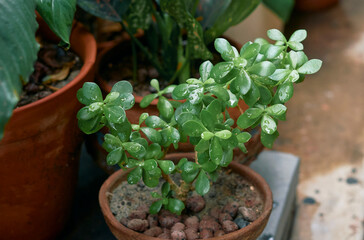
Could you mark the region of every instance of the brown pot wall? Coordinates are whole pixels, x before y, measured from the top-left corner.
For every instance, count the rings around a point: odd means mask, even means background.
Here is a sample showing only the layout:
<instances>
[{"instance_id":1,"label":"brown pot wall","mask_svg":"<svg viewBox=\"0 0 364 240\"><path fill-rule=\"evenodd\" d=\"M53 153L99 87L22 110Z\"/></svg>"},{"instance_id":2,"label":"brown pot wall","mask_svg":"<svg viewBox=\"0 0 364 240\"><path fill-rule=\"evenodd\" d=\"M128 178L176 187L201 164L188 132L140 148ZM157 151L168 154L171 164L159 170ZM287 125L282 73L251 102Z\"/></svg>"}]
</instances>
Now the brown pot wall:
<instances>
[{"instance_id":1,"label":"brown pot wall","mask_svg":"<svg viewBox=\"0 0 364 240\"><path fill-rule=\"evenodd\" d=\"M264 208L263 212L259 218L246 227L232 233L220 237L208 238L211 240L253 240L257 239L264 229L268 221L272 208L272 194L268 185L261 176L248 167L234 162L232 162L229 166L233 171L241 175L248 181L261 193L264 204ZM128 171L119 170L109 177L102 186L99 193L99 201L101 209L104 215L105 220L111 231L116 238L120 240L157 240L161 238L151 237L134 231L126 227L119 222L117 220L111 212L108 198L110 194L122 181L126 181Z\"/></svg>"},{"instance_id":2,"label":"brown pot wall","mask_svg":"<svg viewBox=\"0 0 364 240\"><path fill-rule=\"evenodd\" d=\"M309 12L318 11L326 9L338 3L340 1L338 0L296 0L295 3L295 7L297 10Z\"/></svg>"},{"instance_id":3,"label":"brown pot wall","mask_svg":"<svg viewBox=\"0 0 364 240\"><path fill-rule=\"evenodd\" d=\"M71 40L71 48L83 59L83 66L77 77L63 88L45 98L14 110L13 115L6 126L4 137L0 143L0 239L54 239L64 226L70 212L71 202L77 179L79 160L80 147L82 140L82 136L77 126L76 113L81 106L76 99L76 93L85 81L93 81L94 75L93 67L96 56L96 43L92 35L87 32L81 25L76 24L72 31ZM41 30L44 24L40 23L41 32L49 32L49 30ZM48 37L54 40L54 35Z\"/></svg>"}]
</instances>

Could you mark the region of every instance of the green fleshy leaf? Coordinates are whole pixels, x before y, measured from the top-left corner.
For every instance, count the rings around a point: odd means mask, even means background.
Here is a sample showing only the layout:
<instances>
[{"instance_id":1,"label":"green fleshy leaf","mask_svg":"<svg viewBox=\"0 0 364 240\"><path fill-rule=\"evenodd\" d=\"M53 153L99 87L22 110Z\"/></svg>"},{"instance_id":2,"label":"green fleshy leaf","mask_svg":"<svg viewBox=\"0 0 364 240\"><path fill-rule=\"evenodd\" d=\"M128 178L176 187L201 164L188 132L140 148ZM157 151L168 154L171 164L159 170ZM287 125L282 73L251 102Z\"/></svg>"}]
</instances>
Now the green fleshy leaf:
<instances>
[{"instance_id":1,"label":"green fleshy leaf","mask_svg":"<svg viewBox=\"0 0 364 240\"><path fill-rule=\"evenodd\" d=\"M225 167L226 167L230 164L233 159L233 151L232 149L230 150L224 151L222 157L222 159L220 163L220 166Z\"/></svg>"},{"instance_id":2,"label":"green fleshy leaf","mask_svg":"<svg viewBox=\"0 0 364 240\"><path fill-rule=\"evenodd\" d=\"M222 38L217 38L214 43L215 49L220 53L222 58L226 61L230 61L235 58L235 55L232 47L228 41L226 39Z\"/></svg>"},{"instance_id":3,"label":"green fleshy leaf","mask_svg":"<svg viewBox=\"0 0 364 240\"><path fill-rule=\"evenodd\" d=\"M204 170L201 170L196 180L195 187L196 192L200 195L202 196L209 192L210 188L210 182Z\"/></svg>"},{"instance_id":4,"label":"green fleshy leaf","mask_svg":"<svg viewBox=\"0 0 364 240\"><path fill-rule=\"evenodd\" d=\"M96 102L102 102L103 100L101 91L97 84L92 82L85 82L82 88L78 90L77 95L78 100L83 104L85 105L89 105Z\"/></svg>"},{"instance_id":5,"label":"green fleshy leaf","mask_svg":"<svg viewBox=\"0 0 364 240\"><path fill-rule=\"evenodd\" d=\"M140 159L146 154L146 150L144 146L138 143L134 142L127 142L122 144L122 146L127 150L130 155L136 158Z\"/></svg>"},{"instance_id":6,"label":"green fleshy leaf","mask_svg":"<svg viewBox=\"0 0 364 240\"><path fill-rule=\"evenodd\" d=\"M228 81L228 79L225 79L225 78L233 68L234 66L235 65L231 62L220 62L213 67L211 71L210 76L212 78L218 83L224 83Z\"/></svg>"},{"instance_id":7,"label":"green fleshy leaf","mask_svg":"<svg viewBox=\"0 0 364 240\"><path fill-rule=\"evenodd\" d=\"M156 214L161 210L162 204L162 200L158 200L158 201L153 202L150 207L149 209L149 213L152 214Z\"/></svg>"},{"instance_id":8,"label":"green fleshy leaf","mask_svg":"<svg viewBox=\"0 0 364 240\"><path fill-rule=\"evenodd\" d=\"M168 126L168 124L163 120L157 116L150 116L146 118L145 122L146 126L147 126L151 128L164 128Z\"/></svg>"},{"instance_id":9,"label":"green fleshy leaf","mask_svg":"<svg viewBox=\"0 0 364 240\"><path fill-rule=\"evenodd\" d=\"M175 166L173 162L169 160L158 160L159 167L160 167L162 171L166 174L170 174L175 170Z\"/></svg>"},{"instance_id":10,"label":"green fleshy leaf","mask_svg":"<svg viewBox=\"0 0 364 240\"><path fill-rule=\"evenodd\" d=\"M188 120L190 121L185 122L182 127L184 132L189 136L196 137L200 137L203 132L207 131L206 127L200 122L198 121L192 120Z\"/></svg>"},{"instance_id":11,"label":"green fleshy leaf","mask_svg":"<svg viewBox=\"0 0 364 240\"><path fill-rule=\"evenodd\" d=\"M284 35L277 29L271 29L267 31L267 34L270 39L277 41L287 42L287 41Z\"/></svg>"},{"instance_id":12,"label":"green fleshy leaf","mask_svg":"<svg viewBox=\"0 0 364 240\"><path fill-rule=\"evenodd\" d=\"M177 215L181 215L181 213L184 209L185 207L184 203L180 200L179 199L169 198L168 201L167 209L171 212L177 214Z\"/></svg>"},{"instance_id":13,"label":"green fleshy leaf","mask_svg":"<svg viewBox=\"0 0 364 240\"><path fill-rule=\"evenodd\" d=\"M209 149L209 141L207 140L201 139L197 145L195 147L195 151L200 152L198 153L203 152L204 152ZM206 133L205 131L203 134Z\"/></svg>"},{"instance_id":14,"label":"green fleshy leaf","mask_svg":"<svg viewBox=\"0 0 364 240\"><path fill-rule=\"evenodd\" d=\"M217 132L216 131L215 136L221 139L227 139L231 137L232 135L232 133L228 130L222 130Z\"/></svg>"},{"instance_id":15,"label":"green fleshy leaf","mask_svg":"<svg viewBox=\"0 0 364 240\"><path fill-rule=\"evenodd\" d=\"M222 158L223 152L222 147L218 139L219 138L213 137L215 138L212 138L210 145L209 153L211 161L215 163L216 165L220 165L220 162Z\"/></svg>"},{"instance_id":16,"label":"green fleshy leaf","mask_svg":"<svg viewBox=\"0 0 364 240\"><path fill-rule=\"evenodd\" d=\"M114 105L110 106L106 105L104 108L104 113L107 120L112 123L121 123L125 121L126 115L125 111L124 110L121 106L116 106Z\"/></svg>"},{"instance_id":17,"label":"green fleshy leaf","mask_svg":"<svg viewBox=\"0 0 364 240\"><path fill-rule=\"evenodd\" d=\"M210 73L212 69L213 65L210 61L206 61L202 63L199 68L199 72L202 80L204 82L209 79Z\"/></svg>"},{"instance_id":18,"label":"green fleshy leaf","mask_svg":"<svg viewBox=\"0 0 364 240\"><path fill-rule=\"evenodd\" d=\"M243 132L241 133L236 136L239 143L245 143L249 141L251 137L251 134L247 132Z\"/></svg>"},{"instance_id":19,"label":"green fleshy leaf","mask_svg":"<svg viewBox=\"0 0 364 240\"><path fill-rule=\"evenodd\" d=\"M161 143L162 139L161 134L156 130L152 128L147 127L143 127L139 129L147 136L147 137L151 142L156 143Z\"/></svg>"},{"instance_id":20,"label":"green fleshy leaf","mask_svg":"<svg viewBox=\"0 0 364 240\"><path fill-rule=\"evenodd\" d=\"M182 179L188 183L192 182L196 177L200 170L198 165L197 164L193 162L188 161L184 163L181 168L182 172L181 175Z\"/></svg>"},{"instance_id":21,"label":"green fleshy leaf","mask_svg":"<svg viewBox=\"0 0 364 240\"><path fill-rule=\"evenodd\" d=\"M142 168L138 166L129 173L127 178L127 182L130 184L134 184L138 183L142 176Z\"/></svg>"},{"instance_id":22,"label":"green fleshy leaf","mask_svg":"<svg viewBox=\"0 0 364 240\"><path fill-rule=\"evenodd\" d=\"M114 165L119 163L122 157L123 153L124 153L122 148L120 147L118 148L117 148L113 150L107 155L107 159L106 160L108 165Z\"/></svg>"},{"instance_id":23,"label":"green fleshy leaf","mask_svg":"<svg viewBox=\"0 0 364 240\"><path fill-rule=\"evenodd\" d=\"M167 197L167 196L170 191L170 184L167 182L163 183L163 184L161 188L161 192L163 197Z\"/></svg>"},{"instance_id":24,"label":"green fleshy leaf","mask_svg":"<svg viewBox=\"0 0 364 240\"><path fill-rule=\"evenodd\" d=\"M264 77L269 76L275 72L276 68L273 63L272 63L268 61L265 61L258 63L252 66L248 69L249 72L257 75L262 76Z\"/></svg>"},{"instance_id":25,"label":"green fleshy leaf","mask_svg":"<svg viewBox=\"0 0 364 240\"><path fill-rule=\"evenodd\" d=\"M276 132L277 128L276 122L269 116L266 114L262 116L261 125L263 131L268 134L274 134L272 133Z\"/></svg>"},{"instance_id":26,"label":"green fleshy leaf","mask_svg":"<svg viewBox=\"0 0 364 240\"><path fill-rule=\"evenodd\" d=\"M286 82L278 87L276 94L278 94L279 99L282 103L286 103L293 95L294 87L293 89L293 84L290 82Z\"/></svg>"},{"instance_id":27,"label":"green fleshy leaf","mask_svg":"<svg viewBox=\"0 0 364 240\"><path fill-rule=\"evenodd\" d=\"M162 117L167 120L171 119L174 113L174 109L171 103L165 97L161 96L159 99L157 106L158 109Z\"/></svg>"},{"instance_id":28,"label":"green fleshy leaf","mask_svg":"<svg viewBox=\"0 0 364 240\"><path fill-rule=\"evenodd\" d=\"M317 59L312 59L310 60L301 66L298 70L299 73L304 74L313 74L319 71L322 65L322 61Z\"/></svg>"},{"instance_id":29,"label":"green fleshy leaf","mask_svg":"<svg viewBox=\"0 0 364 240\"><path fill-rule=\"evenodd\" d=\"M275 140L279 135L278 131L277 131L272 134L268 134L263 131L261 133L261 141L264 146L268 148L272 148L273 146L273 144Z\"/></svg>"},{"instance_id":30,"label":"green fleshy leaf","mask_svg":"<svg viewBox=\"0 0 364 240\"><path fill-rule=\"evenodd\" d=\"M156 94L150 94L145 96L144 96L139 105L140 105L141 108L145 108L149 106L153 100L157 98L158 95Z\"/></svg>"}]
</instances>

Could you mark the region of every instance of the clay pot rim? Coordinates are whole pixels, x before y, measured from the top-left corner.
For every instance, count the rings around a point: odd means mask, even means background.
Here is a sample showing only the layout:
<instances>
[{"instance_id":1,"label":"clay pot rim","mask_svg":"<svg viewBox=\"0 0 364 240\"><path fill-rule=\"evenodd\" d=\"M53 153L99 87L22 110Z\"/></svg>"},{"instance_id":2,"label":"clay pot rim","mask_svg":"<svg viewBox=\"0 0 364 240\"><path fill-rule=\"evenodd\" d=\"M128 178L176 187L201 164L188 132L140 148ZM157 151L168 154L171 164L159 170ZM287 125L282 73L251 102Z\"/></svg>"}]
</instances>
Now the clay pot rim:
<instances>
[{"instance_id":1,"label":"clay pot rim","mask_svg":"<svg viewBox=\"0 0 364 240\"><path fill-rule=\"evenodd\" d=\"M259 190L262 195L264 204L264 208L262 213L259 218L247 226L237 231L218 237L208 238L211 240L224 240L232 238L235 239L238 237L248 233L263 224L265 219L269 218L272 208L273 202L273 198L272 193L269 186L262 176L261 176L250 168L234 161L229 164L229 168L230 168L235 172L240 171L245 174L241 174L247 181L254 182L253 185ZM109 193L120 184L122 177L130 171L124 171L121 169L111 175L103 184L100 189L99 194L99 204L105 219L113 228L118 229L126 234L132 236L136 236L140 240L160 240L160 238L155 237L151 237L138 232L132 230L126 227L117 220L112 213L109 205L108 194Z\"/></svg>"},{"instance_id":2,"label":"clay pot rim","mask_svg":"<svg viewBox=\"0 0 364 240\"><path fill-rule=\"evenodd\" d=\"M85 78L88 72L90 72L95 62L96 58L96 52L97 47L96 42L91 34L85 28L82 24L76 23L73 28L71 34L79 33L80 38L85 39L85 43L87 48L91 49L85 57L84 60L82 57L83 64L77 76L71 81L63 87L55 92L46 97L26 105L19 107L15 108L13 111L12 117L15 117L16 115L20 115L25 111L29 110L30 111L35 108L41 108L43 104L53 99L57 98L65 92L72 88ZM78 54L79 50L72 47L72 41L79 41L81 40L72 39L72 35L70 38L71 45L71 49Z\"/></svg>"}]
</instances>

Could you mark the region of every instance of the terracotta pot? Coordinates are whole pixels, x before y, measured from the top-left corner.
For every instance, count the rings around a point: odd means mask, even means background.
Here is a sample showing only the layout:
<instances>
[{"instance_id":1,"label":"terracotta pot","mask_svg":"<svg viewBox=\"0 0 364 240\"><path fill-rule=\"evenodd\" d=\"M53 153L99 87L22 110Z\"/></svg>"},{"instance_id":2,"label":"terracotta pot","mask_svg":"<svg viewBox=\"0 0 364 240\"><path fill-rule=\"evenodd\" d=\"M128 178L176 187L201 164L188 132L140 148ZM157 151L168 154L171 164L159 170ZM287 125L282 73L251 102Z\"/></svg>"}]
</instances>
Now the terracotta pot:
<instances>
[{"instance_id":1,"label":"terracotta pot","mask_svg":"<svg viewBox=\"0 0 364 240\"><path fill-rule=\"evenodd\" d=\"M239 230L220 237L208 238L212 240L252 240L257 239L264 229L268 221L272 208L272 193L266 181L258 174L248 167L234 162L232 162L229 166L234 172L239 174L247 180L261 193L264 204L264 208L260 217L249 225ZM108 198L110 194L121 182L126 181L128 171L119 170L108 178L101 187L99 194L99 202L106 222L114 236L118 239L123 240L157 240L158 238L148 236L134 231L126 227L119 222L117 220L111 212Z\"/></svg>"},{"instance_id":2,"label":"terracotta pot","mask_svg":"<svg viewBox=\"0 0 364 240\"><path fill-rule=\"evenodd\" d=\"M92 35L87 32L80 24L76 24L72 31L71 40L71 48L80 56L83 61L82 69L76 78L58 91L36 102L15 109L11 118L5 128L5 134L0 144L0 239L55 239L56 235L62 230L70 213L73 194L76 186L79 162L80 147L82 142L82 136L77 126L76 113L81 106L76 99L76 93L85 81L93 81L94 75L93 67L96 56L96 43ZM42 28L46 25L40 22L40 30L46 38L54 39L56 37L47 35L48 30Z\"/></svg>"},{"instance_id":3,"label":"terracotta pot","mask_svg":"<svg viewBox=\"0 0 364 240\"><path fill-rule=\"evenodd\" d=\"M295 3L295 7L297 10L310 12L313 11L318 11L323 10L332 6L338 3L340 1L338 0L296 0Z\"/></svg>"}]
</instances>

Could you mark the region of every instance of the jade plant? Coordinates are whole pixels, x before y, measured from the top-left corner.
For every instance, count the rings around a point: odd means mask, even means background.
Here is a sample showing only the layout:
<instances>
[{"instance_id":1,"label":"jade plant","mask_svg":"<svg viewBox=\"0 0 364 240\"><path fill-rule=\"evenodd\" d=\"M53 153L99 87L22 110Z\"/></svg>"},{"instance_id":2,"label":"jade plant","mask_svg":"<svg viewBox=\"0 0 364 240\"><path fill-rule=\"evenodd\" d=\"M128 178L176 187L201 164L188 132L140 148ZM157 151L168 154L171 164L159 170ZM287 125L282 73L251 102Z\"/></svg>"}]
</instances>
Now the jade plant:
<instances>
[{"instance_id":1,"label":"jade plant","mask_svg":"<svg viewBox=\"0 0 364 240\"><path fill-rule=\"evenodd\" d=\"M209 191L210 183L218 178L220 168L227 167L233 159L233 150L237 148L246 153L245 143L252 137L247 129L261 125L261 142L270 149L278 134L277 127L278 121L286 119L287 108L285 104L293 95L293 85L302 82L306 74L313 74L320 69L322 62L317 59L309 60L303 51L302 42L307 36L306 30L298 30L287 40L283 34L276 29L268 30L268 37L276 42L272 44L261 38L245 44L239 51L223 38L217 38L214 43L216 49L224 60L214 65L209 61L202 62L199 69L200 77L187 79L185 84L171 85L161 90L158 80L152 79L151 85L157 92L144 97L141 103L143 107L148 106L154 98L158 99L159 116L150 115L146 112L140 115L138 124L130 124L125 111L134 106L133 88L128 81L117 82L104 100L99 87L94 83L85 83L77 94L79 101L86 105L77 114L80 129L89 135L106 126L111 132L105 135L103 146L108 152L107 163L111 165L117 164L123 169L130 169L127 179L128 184L135 184L142 179L146 186L153 188L158 186L162 177L165 181L161 186L161 192L153 192L152 196L157 199L150 207L150 213L157 213L162 207L179 215L185 206L184 202L189 192L193 190L202 196ZM183 158L176 162L169 160L167 153L172 148L178 148L178 144L187 141L194 146L196 160L192 161ZM240 111L240 115L236 122L229 115L230 108ZM239 108L238 100L244 100L250 108L245 111ZM173 175L180 174L181 181L177 182ZM165 94L171 94L173 99L167 99Z\"/></svg>"},{"instance_id":2,"label":"jade plant","mask_svg":"<svg viewBox=\"0 0 364 240\"><path fill-rule=\"evenodd\" d=\"M213 55L207 47L215 38L221 35L230 27L237 24L247 17L260 4L260 0L228 0L224 1L216 0L113 0L106 1L90 0L78 0L78 5L86 11L98 17L120 23L122 27L129 35L132 40L133 62L134 66L133 71L134 82L136 80L138 59L136 57L137 50L141 51L145 56L150 64L158 71L161 80L166 81L172 84L178 78L180 83L185 81L190 75L192 64L191 60L204 60L211 59ZM293 4L292 0L275 1L265 0L264 3L279 14L283 19L287 19L291 11ZM145 30L145 35L146 41L144 42L133 35L140 29Z\"/></svg>"}]
</instances>

